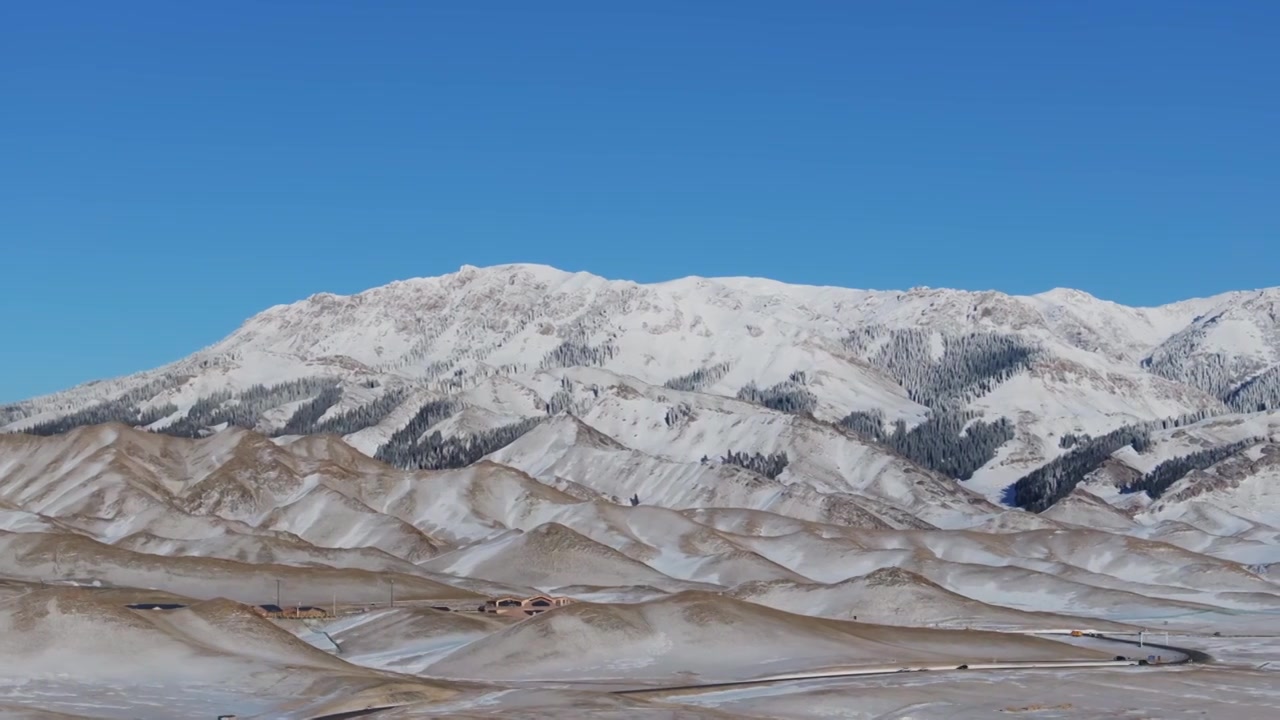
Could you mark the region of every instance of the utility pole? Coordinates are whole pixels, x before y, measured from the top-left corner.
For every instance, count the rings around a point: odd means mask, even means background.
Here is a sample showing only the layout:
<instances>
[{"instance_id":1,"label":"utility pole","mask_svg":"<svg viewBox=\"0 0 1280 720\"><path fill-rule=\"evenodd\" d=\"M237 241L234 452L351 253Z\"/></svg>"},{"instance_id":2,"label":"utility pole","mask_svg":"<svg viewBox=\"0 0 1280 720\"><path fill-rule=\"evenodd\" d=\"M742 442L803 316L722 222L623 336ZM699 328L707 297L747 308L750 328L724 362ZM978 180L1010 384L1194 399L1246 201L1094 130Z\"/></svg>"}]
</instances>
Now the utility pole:
<instances>
[{"instance_id":1,"label":"utility pole","mask_svg":"<svg viewBox=\"0 0 1280 720\"><path fill-rule=\"evenodd\" d=\"M281 604L281 580L277 578L276 581L276 606L282 609L283 607Z\"/></svg>"},{"instance_id":2,"label":"utility pole","mask_svg":"<svg viewBox=\"0 0 1280 720\"><path fill-rule=\"evenodd\" d=\"M1145 646L1144 645L1144 632L1140 630L1139 635L1139 640L1138 644L1140 648Z\"/></svg>"},{"instance_id":3,"label":"utility pole","mask_svg":"<svg viewBox=\"0 0 1280 720\"><path fill-rule=\"evenodd\" d=\"M390 578L390 599L389 606L394 608L394 590L395 582L394 578Z\"/></svg>"},{"instance_id":4,"label":"utility pole","mask_svg":"<svg viewBox=\"0 0 1280 720\"><path fill-rule=\"evenodd\" d=\"M337 614L336 611L336 589L333 593L332 606L332 614L335 619Z\"/></svg>"}]
</instances>

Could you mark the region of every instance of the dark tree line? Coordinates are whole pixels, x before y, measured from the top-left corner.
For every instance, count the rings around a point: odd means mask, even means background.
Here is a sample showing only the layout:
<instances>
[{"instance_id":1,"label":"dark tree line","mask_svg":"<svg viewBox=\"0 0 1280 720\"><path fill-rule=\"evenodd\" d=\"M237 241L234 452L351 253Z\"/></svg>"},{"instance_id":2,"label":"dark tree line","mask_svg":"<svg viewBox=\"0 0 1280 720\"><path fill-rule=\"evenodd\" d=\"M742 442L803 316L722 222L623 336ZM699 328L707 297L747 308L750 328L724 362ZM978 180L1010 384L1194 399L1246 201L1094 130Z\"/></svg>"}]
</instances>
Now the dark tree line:
<instances>
[{"instance_id":1,"label":"dark tree line","mask_svg":"<svg viewBox=\"0 0 1280 720\"><path fill-rule=\"evenodd\" d=\"M1147 423L1145 426L1153 430L1158 429L1166 430L1181 427L1199 422L1215 415L1216 413L1209 409L1203 409L1198 411Z\"/></svg>"},{"instance_id":2,"label":"dark tree line","mask_svg":"<svg viewBox=\"0 0 1280 720\"><path fill-rule=\"evenodd\" d=\"M1065 433L1059 440L1059 447L1063 449L1069 449L1086 442L1090 441L1090 436L1086 434Z\"/></svg>"},{"instance_id":3,"label":"dark tree line","mask_svg":"<svg viewBox=\"0 0 1280 720\"><path fill-rule=\"evenodd\" d=\"M283 427L275 434L280 435L295 435L314 434L321 417L331 408L341 400L343 393L341 385L336 382L322 390L317 396L299 406Z\"/></svg>"},{"instance_id":4,"label":"dark tree line","mask_svg":"<svg viewBox=\"0 0 1280 720\"><path fill-rule=\"evenodd\" d=\"M1163 344L1142 361L1142 366L1150 372L1170 380L1195 387L1215 396L1237 412L1260 412L1280 408L1280 365L1261 370L1255 362L1217 353L1201 353L1196 351L1205 334L1205 328L1213 325L1217 319L1211 317L1206 323L1195 325L1179 333Z\"/></svg>"},{"instance_id":5,"label":"dark tree line","mask_svg":"<svg viewBox=\"0 0 1280 720\"><path fill-rule=\"evenodd\" d=\"M1143 367L1150 372L1166 379L1200 389L1220 399L1229 397L1235 385L1235 378L1242 369L1237 367L1231 360L1220 354L1180 355L1176 353L1168 353L1149 357L1143 361Z\"/></svg>"},{"instance_id":6,"label":"dark tree line","mask_svg":"<svg viewBox=\"0 0 1280 720\"><path fill-rule=\"evenodd\" d=\"M900 383L914 401L931 408L957 401L969 401L984 395L1006 380L1029 368L1039 352L1037 348L1018 336L990 333L971 333L960 335L940 335L942 350L940 358L934 358L935 335L928 331L913 329L889 329L877 326L870 326L852 331L846 341L847 346L866 353L875 342L884 342L868 359Z\"/></svg>"},{"instance_id":7,"label":"dark tree line","mask_svg":"<svg viewBox=\"0 0 1280 720\"><path fill-rule=\"evenodd\" d=\"M377 452L376 457L391 464L402 467L409 467L413 458L417 455L420 444L420 440L429 428L451 416L460 408L450 399L433 400L423 404L407 424L395 432Z\"/></svg>"},{"instance_id":8,"label":"dark tree line","mask_svg":"<svg viewBox=\"0 0 1280 720\"><path fill-rule=\"evenodd\" d=\"M1088 474L1098 469L1114 452L1131 445L1137 452L1143 452L1151 446L1149 425L1136 426L1125 426L1101 436L1085 441L1069 452L1019 479L1005 491L1005 503L1036 512L1042 512L1070 493Z\"/></svg>"},{"instance_id":9,"label":"dark tree line","mask_svg":"<svg viewBox=\"0 0 1280 720\"><path fill-rule=\"evenodd\" d=\"M444 438L439 431L433 432L421 441L408 446L401 445L390 449L386 445L378 451L377 458L403 469L424 469L433 470L465 467L513 442L537 426L541 418L531 418L501 427L477 432L465 436Z\"/></svg>"},{"instance_id":10,"label":"dark tree line","mask_svg":"<svg viewBox=\"0 0 1280 720\"><path fill-rule=\"evenodd\" d=\"M736 465L763 475L771 479L777 478L789 464L789 459L785 452L773 453L766 455L757 452L750 454L730 450L722 459L722 463Z\"/></svg>"},{"instance_id":11,"label":"dark tree line","mask_svg":"<svg viewBox=\"0 0 1280 720\"><path fill-rule=\"evenodd\" d=\"M326 390L332 388L335 382L332 378L310 377L268 386L256 384L235 395L226 391L215 393L196 402L185 416L160 431L166 434L189 437L199 437L208 434L210 427L225 423L248 429L254 429L263 413L279 406L316 397Z\"/></svg>"},{"instance_id":12,"label":"dark tree line","mask_svg":"<svg viewBox=\"0 0 1280 720\"><path fill-rule=\"evenodd\" d=\"M1280 409L1280 364L1252 378L1238 387L1227 396L1226 401L1229 406L1240 412L1263 412Z\"/></svg>"},{"instance_id":13,"label":"dark tree line","mask_svg":"<svg viewBox=\"0 0 1280 720\"><path fill-rule=\"evenodd\" d=\"M882 411L877 408L869 411L852 411L840 421L840 425L851 430L862 437L881 442L887 434L885 430L885 417Z\"/></svg>"},{"instance_id":14,"label":"dark tree line","mask_svg":"<svg viewBox=\"0 0 1280 720\"><path fill-rule=\"evenodd\" d=\"M150 425L174 414L178 411L178 407L169 401L161 405L139 410L137 419L134 425L138 427L145 427Z\"/></svg>"},{"instance_id":15,"label":"dark tree line","mask_svg":"<svg viewBox=\"0 0 1280 720\"><path fill-rule=\"evenodd\" d=\"M977 413L946 409L932 412L924 422L909 430L903 421L895 422L892 432L885 432L883 414L877 410L851 413L840 421L841 425L864 437L888 446L917 464L955 478L966 480L993 458L1000 447L1014 437L1013 423L1002 417L993 422L981 421Z\"/></svg>"},{"instance_id":16,"label":"dark tree line","mask_svg":"<svg viewBox=\"0 0 1280 720\"><path fill-rule=\"evenodd\" d=\"M738 399L764 406L777 411L791 413L810 413L816 408L817 400L805 385L806 378L804 372L793 372L787 380L766 388L760 388L753 382L743 387L737 394Z\"/></svg>"},{"instance_id":17,"label":"dark tree line","mask_svg":"<svg viewBox=\"0 0 1280 720\"><path fill-rule=\"evenodd\" d=\"M1203 325L1197 322L1167 340L1142 361L1141 365L1151 373L1179 383L1193 386L1221 399L1225 399L1231 392L1236 382L1237 375L1245 369L1232 359L1217 353L1206 354L1196 352L1205 334L1205 328L1216 321L1212 318Z\"/></svg>"},{"instance_id":18,"label":"dark tree line","mask_svg":"<svg viewBox=\"0 0 1280 720\"><path fill-rule=\"evenodd\" d=\"M871 325L851 332L845 343L892 377L906 390L911 399L931 409L926 421L909 430L901 420L890 430L885 429L885 418L879 411L851 412L839 424L868 439L882 443L923 467L963 480L970 479L975 472L993 459L1001 446L1014 437L1014 423L1003 417L989 422L964 407L968 402L983 396L1008 379L1029 369L1040 350L1017 336L989 333L949 335L914 329L890 329Z\"/></svg>"},{"instance_id":19,"label":"dark tree line","mask_svg":"<svg viewBox=\"0 0 1280 720\"><path fill-rule=\"evenodd\" d=\"M350 435L378 424L395 410L406 399L408 392L402 388L388 388L383 395L372 401L336 416L316 423L310 433L315 434L334 434L342 436Z\"/></svg>"},{"instance_id":20,"label":"dark tree line","mask_svg":"<svg viewBox=\"0 0 1280 720\"><path fill-rule=\"evenodd\" d=\"M616 347L613 342L609 340L599 345L592 346L581 340L566 340L547 354L541 364L542 368L589 366L598 366L603 364L614 357L616 353Z\"/></svg>"},{"instance_id":21,"label":"dark tree line","mask_svg":"<svg viewBox=\"0 0 1280 720\"><path fill-rule=\"evenodd\" d=\"M34 425L24 431L36 435L48 436L62 433L77 427L113 422L118 422L137 427L148 425L176 412L177 408L169 402L146 410L140 406L165 391L176 388L181 379L166 375L122 393L119 397L97 403L55 419Z\"/></svg>"},{"instance_id":22,"label":"dark tree line","mask_svg":"<svg viewBox=\"0 0 1280 720\"><path fill-rule=\"evenodd\" d=\"M721 362L669 380L664 384L667 388L680 391L696 392L721 380L729 372L731 365L727 362Z\"/></svg>"},{"instance_id":23,"label":"dark tree line","mask_svg":"<svg viewBox=\"0 0 1280 720\"><path fill-rule=\"evenodd\" d=\"M106 401L58 418L35 425L23 431L30 434L45 436L61 434L77 427L113 422L118 422L137 427L143 427L177 412L177 407L170 403L146 409L140 409L137 404L116 400Z\"/></svg>"},{"instance_id":24,"label":"dark tree line","mask_svg":"<svg viewBox=\"0 0 1280 720\"><path fill-rule=\"evenodd\" d=\"M230 400L233 396L232 392L223 390L214 392L197 400L184 416L162 430L164 434L186 437L199 437L205 433L207 425L212 424L200 422L203 420L216 418L223 404Z\"/></svg>"},{"instance_id":25,"label":"dark tree line","mask_svg":"<svg viewBox=\"0 0 1280 720\"><path fill-rule=\"evenodd\" d=\"M1175 483L1193 471L1204 470L1229 457L1234 455L1256 443L1259 439L1250 439L1230 444L1203 450L1162 462L1150 472L1123 488L1121 492L1128 493L1143 491L1153 499L1157 499Z\"/></svg>"}]
</instances>

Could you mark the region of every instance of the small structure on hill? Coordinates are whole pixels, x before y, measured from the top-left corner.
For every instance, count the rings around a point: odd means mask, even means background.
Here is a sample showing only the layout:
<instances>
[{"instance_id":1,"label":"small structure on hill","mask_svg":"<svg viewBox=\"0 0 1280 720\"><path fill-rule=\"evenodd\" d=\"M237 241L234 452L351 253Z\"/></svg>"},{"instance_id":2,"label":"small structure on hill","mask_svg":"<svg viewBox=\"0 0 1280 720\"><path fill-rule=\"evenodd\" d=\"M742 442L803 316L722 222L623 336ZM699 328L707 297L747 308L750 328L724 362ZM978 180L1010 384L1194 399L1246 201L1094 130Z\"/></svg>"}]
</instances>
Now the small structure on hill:
<instances>
[{"instance_id":1,"label":"small structure on hill","mask_svg":"<svg viewBox=\"0 0 1280 720\"><path fill-rule=\"evenodd\" d=\"M136 603L127 605L128 609L143 610L169 610L185 608L186 604L174 603L148 602L146 603Z\"/></svg>"},{"instance_id":2,"label":"small structure on hill","mask_svg":"<svg viewBox=\"0 0 1280 720\"><path fill-rule=\"evenodd\" d=\"M283 607L273 604L263 604L252 607L253 611L263 617L275 619L319 619L332 617L330 612L321 607L300 605L287 607Z\"/></svg>"},{"instance_id":3,"label":"small structure on hill","mask_svg":"<svg viewBox=\"0 0 1280 720\"><path fill-rule=\"evenodd\" d=\"M566 597L557 597L546 595L535 595L530 597L524 598L509 596L499 597L488 600L483 607L483 611L487 613L511 616L527 616L539 614L548 610L570 604L574 600Z\"/></svg>"}]
</instances>

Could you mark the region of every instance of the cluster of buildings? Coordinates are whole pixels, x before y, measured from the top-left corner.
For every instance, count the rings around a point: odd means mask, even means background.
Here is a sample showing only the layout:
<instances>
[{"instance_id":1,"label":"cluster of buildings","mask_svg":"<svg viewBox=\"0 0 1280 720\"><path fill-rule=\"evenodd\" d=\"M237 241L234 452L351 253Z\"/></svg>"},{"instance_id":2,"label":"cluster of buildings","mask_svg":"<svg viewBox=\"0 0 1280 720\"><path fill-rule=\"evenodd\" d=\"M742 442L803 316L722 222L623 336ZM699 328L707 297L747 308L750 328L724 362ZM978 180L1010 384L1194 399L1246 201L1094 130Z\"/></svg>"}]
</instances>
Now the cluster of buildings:
<instances>
[{"instance_id":1,"label":"cluster of buildings","mask_svg":"<svg viewBox=\"0 0 1280 720\"><path fill-rule=\"evenodd\" d=\"M488 600L482 608L482 612L499 615L522 617L536 615L551 609L569 604L573 602L572 598L544 595L536 595L526 598L510 596L499 597Z\"/></svg>"},{"instance_id":2,"label":"cluster of buildings","mask_svg":"<svg viewBox=\"0 0 1280 720\"><path fill-rule=\"evenodd\" d=\"M431 605L433 609L444 611L456 611L478 612L510 617L525 617L537 615L552 609L574 603L572 598L540 594L527 597L515 596L501 596L488 599L483 605L477 606L463 602L450 605ZM279 604L257 604L246 606L254 613L263 618L296 620L301 619L323 619L335 617L336 604L334 610L318 606L304 605L283 606ZM129 609L148 610L170 610L184 608L186 604L158 602L128 604Z\"/></svg>"}]
</instances>

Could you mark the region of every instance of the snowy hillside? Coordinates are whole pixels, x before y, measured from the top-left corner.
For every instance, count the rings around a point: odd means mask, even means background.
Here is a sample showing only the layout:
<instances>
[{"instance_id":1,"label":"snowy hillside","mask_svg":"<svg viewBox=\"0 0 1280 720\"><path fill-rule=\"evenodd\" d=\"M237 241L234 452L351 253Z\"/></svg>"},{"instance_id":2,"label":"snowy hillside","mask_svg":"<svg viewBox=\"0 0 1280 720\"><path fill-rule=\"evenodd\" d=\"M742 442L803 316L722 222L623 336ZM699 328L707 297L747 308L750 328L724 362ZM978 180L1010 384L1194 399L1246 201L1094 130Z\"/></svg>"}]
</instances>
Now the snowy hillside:
<instances>
[{"instance_id":1,"label":"snowy hillside","mask_svg":"<svg viewBox=\"0 0 1280 720\"><path fill-rule=\"evenodd\" d=\"M1280 633L1280 532L1274 523L1277 473L1273 415L1230 416L1151 433L1146 458L1130 448L1115 453L1062 501L1041 515L1002 507L839 426L725 397L662 388L594 367L559 374L601 389L592 406L547 418L495 452L462 468L404 470L367 456L332 434L269 437L233 426L196 439L153 433L114 422L46 436L0 435L0 633L0 667L21 682L0 681L0 716L33 708L73 711L74 717L180 717L207 717L212 706L247 716L302 720L401 704L406 717L447 716L456 708L488 708L498 696L519 706L526 694L557 705L617 701L610 688L644 682L676 685L910 661L959 665L989 660L1071 662L1131 653L1126 645L1092 648L1019 633L1064 628L1235 635ZM550 592L577 601L532 618L478 613L487 598ZM1107 482L1119 466L1140 479L1171 461L1201 467L1155 493ZM337 617L268 621L242 606L276 602L332 608ZM765 452L702 459L703 446L752 438ZM651 397L661 392L688 405L669 423ZM1197 460L1204 447L1225 453Z\"/></svg>"},{"instance_id":2,"label":"snowy hillside","mask_svg":"<svg viewBox=\"0 0 1280 720\"><path fill-rule=\"evenodd\" d=\"M919 478L955 478L985 497L1041 510L1067 495L1097 464L1069 461L1069 477L1029 475L1100 437L1183 424L1230 412L1256 412L1280 405L1280 289L1233 293L1155 308L1129 308L1068 289L1031 296L921 288L903 292L796 286L755 278L689 279L644 285L532 265L507 265L393 283L348 297L324 294L262 312L228 337L173 365L0 408L0 429L46 435L89 424L119 422L173 435L199 437L233 424L273 436L337 433L359 450L405 468L458 469L494 452L537 475L564 463L621 462L632 455L517 459L506 447L550 417L572 416L654 462L708 459L708 472L727 459L788 486L802 483L828 493L849 489L894 497L918 516L930 497L906 500L901 489ZM1129 444L1105 444L1093 453L1108 456Z\"/></svg>"}]
</instances>

